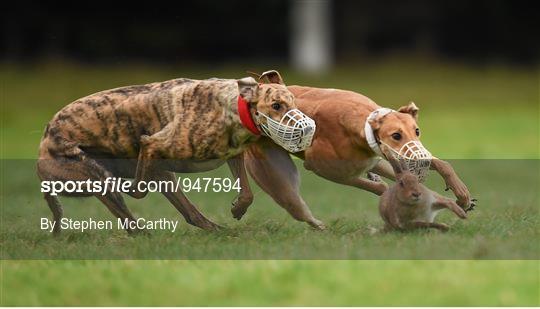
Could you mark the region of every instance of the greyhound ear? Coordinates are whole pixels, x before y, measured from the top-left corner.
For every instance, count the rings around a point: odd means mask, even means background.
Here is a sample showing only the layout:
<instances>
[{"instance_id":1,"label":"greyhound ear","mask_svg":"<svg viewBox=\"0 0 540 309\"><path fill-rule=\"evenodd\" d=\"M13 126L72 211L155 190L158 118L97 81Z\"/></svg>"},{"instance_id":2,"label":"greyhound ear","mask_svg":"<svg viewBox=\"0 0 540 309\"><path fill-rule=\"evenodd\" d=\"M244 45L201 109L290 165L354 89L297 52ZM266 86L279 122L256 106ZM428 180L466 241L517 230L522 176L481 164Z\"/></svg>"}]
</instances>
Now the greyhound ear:
<instances>
[{"instance_id":1,"label":"greyhound ear","mask_svg":"<svg viewBox=\"0 0 540 309\"><path fill-rule=\"evenodd\" d=\"M418 120L418 113L419 109L415 104L415 103L411 101L408 105L400 107L398 110L398 112L411 114L410 115L416 120Z\"/></svg>"},{"instance_id":2,"label":"greyhound ear","mask_svg":"<svg viewBox=\"0 0 540 309\"><path fill-rule=\"evenodd\" d=\"M255 72L251 71L246 71L246 73L252 77L258 80L262 79L261 78L261 75Z\"/></svg>"},{"instance_id":3,"label":"greyhound ear","mask_svg":"<svg viewBox=\"0 0 540 309\"><path fill-rule=\"evenodd\" d=\"M271 70L264 72L260 75L259 80L264 80L268 82L268 83L272 83L284 85L284 82L279 72L275 70Z\"/></svg>"},{"instance_id":4,"label":"greyhound ear","mask_svg":"<svg viewBox=\"0 0 540 309\"><path fill-rule=\"evenodd\" d=\"M248 102L256 102L258 101L259 93L259 86L255 79L251 77L248 77L237 80L239 91L240 96L246 100Z\"/></svg>"},{"instance_id":5,"label":"greyhound ear","mask_svg":"<svg viewBox=\"0 0 540 309\"><path fill-rule=\"evenodd\" d=\"M370 119L372 120L368 120L368 122L374 132L378 131L381 125L381 121L378 119Z\"/></svg>"},{"instance_id":6,"label":"greyhound ear","mask_svg":"<svg viewBox=\"0 0 540 309\"><path fill-rule=\"evenodd\" d=\"M382 117L378 116L380 117L375 117L377 118L367 120L369 124L374 132L380 129L382 122Z\"/></svg>"}]
</instances>

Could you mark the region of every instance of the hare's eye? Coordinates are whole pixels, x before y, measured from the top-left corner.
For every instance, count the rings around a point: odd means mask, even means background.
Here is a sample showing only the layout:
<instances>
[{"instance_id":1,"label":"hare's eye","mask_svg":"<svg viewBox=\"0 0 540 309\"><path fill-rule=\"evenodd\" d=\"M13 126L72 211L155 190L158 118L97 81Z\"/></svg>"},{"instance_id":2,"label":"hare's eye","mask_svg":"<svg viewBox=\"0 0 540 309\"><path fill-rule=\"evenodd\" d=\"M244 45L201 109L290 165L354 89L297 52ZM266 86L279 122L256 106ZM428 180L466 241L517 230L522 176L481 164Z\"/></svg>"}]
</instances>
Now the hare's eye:
<instances>
[{"instance_id":1,"label":"hare's eye","mask_svg":"<svg viewBox=\"0 0 540 309\"><path fill-rule=\"evenodd\" d=\"M416 128L416 136L419 136L420 134L420 129L418 128Z\"/></svg>"},{"instance_id":2,"label":"hare's eye","mask_svg":"<svg viewBox=\"0 0 540 309\"><path fill-rule=\"evenodd\" d=\"M399 185L402 187L404 187L404 185L403 181L399 181Z\"/></svg>"},{"instance_id":3,"label":"hare's eye","mask_svg":"<svg viewBox=\"0 0 540 309\"><path fill-rule=\"evenodd\" d=\"M277 111L278 110L281 108L281 104L280 104L276 102L275 102L271 105L273 109Z\"/></svg>"},{"instance_id":4,"label":"hare's eye","mask_svg":"<svg viewBox=\"0 0 540 309\"><path fill-rule=\"evenodd\" d=\"M391 135L393 139L399 141L402 137L400 133L394 133Z\"/></svg>"}]
</instances>

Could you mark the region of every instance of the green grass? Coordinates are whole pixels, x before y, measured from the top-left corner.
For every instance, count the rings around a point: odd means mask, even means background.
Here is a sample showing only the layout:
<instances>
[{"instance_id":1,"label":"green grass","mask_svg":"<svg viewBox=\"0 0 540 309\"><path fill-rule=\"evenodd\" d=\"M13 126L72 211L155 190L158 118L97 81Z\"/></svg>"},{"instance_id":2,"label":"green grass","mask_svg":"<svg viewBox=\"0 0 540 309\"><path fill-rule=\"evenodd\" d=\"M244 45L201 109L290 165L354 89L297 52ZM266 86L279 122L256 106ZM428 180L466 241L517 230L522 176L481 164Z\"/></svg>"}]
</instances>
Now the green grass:
<instances>
[{"instance_id":1,"label":"green grass","mask_svg":"<svg viewBox=\"0 0 540 309\"><path fill-rule=\"evenodd\" d=\"M349 89L368 95L382 106L397 107L412 99L422 108L420 116L424 144L438 157L460 159L451 162L481 203L468 220L462 221L445 212L437 220L453 225L449 233L428 232L372 234L371 229L383 225L377 213L377 199L369 193L329 182L302 170L302 193L315 215L329 225L328 231L316 232L292 219L255 186L255 202L244 219L237 221L231 218L228 207L234 193L189 193L190 198L213 220L228 227L225 231L210 234L188 226L162 196L154 193L142 200L126 199L129 207L140 217L180 219L180 230L174 234L157 232L132 238L121 231L79 233L67 231L57 239L38 229L39 217L51 217L41 196L31 160L2 160L2 174L0 300L1 305L307 305L431 305L540 306L539 223L539 146L538 71L499 66L480 67L413 61L407 63L389 60L384 62L339 69L327 77L300 76L282 69L282 74L289 83ZM267 67L161 68L138 66L116 67L91 67L61 64L23 67L2 64L0 74L3 84L1 123L2 133L1 157L5 159L35 158L43 127L59 108L78 97L107 88L184 76L203 78L212 76L241 77L243 70L263 70ZM62 199L67 217L112 219L103 205L93 199ZM432 176L428 186L440 192L444 188L440 179ZM223 168L203 175L228 176L227 169ZM120 259L85 261L72 260L81 258ZM157 257L170 260L132 260Z\"/></svg>"},{"instance_id":2,"label":"green grass","mask_svg":"<svg viewBox=\"0 0 540 309\"><path fill-rule=\"evenodd\" d=\"M4 288L4 305L23 305L78 306L82 304L93 306L183 306L263 306L271 304L285 306L349 306L353 305L376 306L423 306L442 305L465 306L509 306L513 305L538 306L538 274L533 271L539 264L534 261L301 261L12 261L4 269L4 277L9 278L9 287Z\"/></svg>"},{"instance_id":3,"label":"green grass","mask_svg":"<svg viewBox=\"0 0 540 309\"><path fill-rule=\"evenodd\" d=\"M415 101L420 108L420 123L423 133L423 141L437 156L445 158L516 158L539 158L539 89L538 68L525 70L502 66L488 67L472 67L455 64L442 64L434 62L414 61L407 62L389 59L379 63L363 63L353 66L341 67L327 76L303 76L277 66L270 66L281 70L286 83L353 90L368 96L380 105L395 108L407 104L410 100ZM61 63L51 63L25 67L0 64L0 76L3 86L1 122L4 146L0 153L0 158L36 158L37 148L45 125L60 108L80 97L106 89L133 84L139 84L181 77L204 78L213 77L236 78L245 76L244 70L260 71L267 70L268 66L253 65L206 68L182 67L161 68L142 66L83 66Z\"/></svg>"},{"instance_id":4,"label":"green grass","mask_svg":"<svg viewBox=\"0 0 540 309\"><path fill-rule=\"evenodd\" d=\"M39 182L34 176L34 161L8 160L4 173L10 177L5 186L2 232L4 239L2 243L4 257L22 259L48 259L53 258L76 259L149 259L153 258L172 259L184 258L197 259L536 259L540 256L539 243L530 241L539 237L540 217L538 213L538 188L540 181L537 172L540 166L536 160L458 160L453 162L465 182L470 184L471 193L480 200L480 205L467 221L460 220L449 212L440 215L438 220L454 225L451 233L442 234L435 231L408 233L373 234L372 230L383 226L377 210L377 198L372 194L326 181L310 173L302 172L302 194L316 216L330 225L327 232L317 232L295 221L258 188L254 188L256 201L242 221L234 221L228 209L236 193L203 193L191 192L187 195L213 220L228 227L222 232L210 233L188 226L180 217L177 211L157 192L141 200L126 198L127 203L137 216L149 219L166 218L179 221L179 229L174 233L167 231L152 231L150 235L130 237L122 230L108 230L80 232L66 230L58 240L40 229L38 220L51 216L39 190ZM83 199L63 198L66 217L81 220L89 218L107 220L113 219L107 208L96 199ZM444 184L436 175L431 175L427 185L441 192ZM210 173L189 176L227 177L229 171L224 167ZM507 183L508 178L519 180L530 185L525 188L518 183Z\"/></svg>"}]
</instances>

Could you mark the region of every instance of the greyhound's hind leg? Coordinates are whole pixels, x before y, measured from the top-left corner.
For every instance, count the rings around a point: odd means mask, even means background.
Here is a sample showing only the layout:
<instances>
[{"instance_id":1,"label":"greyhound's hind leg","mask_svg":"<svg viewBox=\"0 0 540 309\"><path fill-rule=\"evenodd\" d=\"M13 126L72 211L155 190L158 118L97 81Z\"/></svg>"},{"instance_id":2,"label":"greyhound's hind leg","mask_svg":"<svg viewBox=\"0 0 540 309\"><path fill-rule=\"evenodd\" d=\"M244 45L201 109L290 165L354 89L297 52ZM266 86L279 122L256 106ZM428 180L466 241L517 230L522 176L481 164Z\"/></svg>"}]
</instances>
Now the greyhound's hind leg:
<instances>
[{"instance_id":1,"label":"greyhound's hind leg","mask_svg":"<svg viewBox=\"0 0 540 309\"><path fill-rule=\"evenodd\" d=\"M102 185L106 183L105 179L115 177L112 173L95 160L85 155L83 151L78 151L77 156L64 157L66 156L42 158L38 162L37 170L39 178L43 181L77 181L86 182L87 180L94 181L99 181ZM95 196L103 202L107 207L117 218L131 220L136 220L125 204L119 192L115 192L110 188L106 188L106 194L102 195L103 190L100 192L94 192L85 186L81 186L82 192L59 192L58 195L73 196ZM49 193L45 193L45 198L53 214L53 219L58 222L62 217L62 208L57 198ZM60 226L56 223L54 233L60 232Z\"/></svg>"},{"instance_id":2,"label":"greyhound's hind leg","mask_svg":"<svg viewBox=\"0 0 540 309\"><path fill-rule=\"evenodd\" d=\"M56 235L60 234L61 228L60 222L63 216L63 211L62 206L56 196L54 196L47 192L48 193L44 193L44 196L47 203L49 207L53 214L53 220L54 224L53 233Z\"/></svg>"},{"instance_id":3,"label":"greyhound's hind leg","mask_svg":"<svg viewBox=\"0 0 540 309\"><path fill-rule=\"evenodd\" d=\"M313 216L308 206L299 194L300 178L297 169L288 153L280 147L269 143L264 145L260 144L253 145L245 153L245 159L246 167L252 177L261 188L274 199L274 201L289 212L295 219L309 224L316 229L325 229L325 225Z\"/></svg>"},{"instance_id":4,"label":"greyhound's hind leg","mask_svg":"<svg viewBox=\"0 0 540 309\"><path fill-rule=\"evenodd\" d=\"M96 196L102 203L106 205L109 210L119 219L123 221L122 223L125 224L131 221L135 221L136 220L127 207L122 196L120 192L108 192L104 195L98 193ZM126 230L129 234L135 231L135 229L131 229L128 225Z\"/></svg>"},{"instance_id":5,"label":"greyhound's hind leg","mask_svg":"<svg viewBox=\"0 0 540 309\"><path fill-rule=\"evenodd\" d=\"M190 224L206 230L218 230L220 226L207 219L188 199L181 190L179 187L178 191L168 190L164 190L161 192L185 218L186 222ZM158 169L152 171L153 179L159 181L163 180L172 183L176 183L176 179L174 173L162 170L156 170Z\"/></svg>"}]
</instances>

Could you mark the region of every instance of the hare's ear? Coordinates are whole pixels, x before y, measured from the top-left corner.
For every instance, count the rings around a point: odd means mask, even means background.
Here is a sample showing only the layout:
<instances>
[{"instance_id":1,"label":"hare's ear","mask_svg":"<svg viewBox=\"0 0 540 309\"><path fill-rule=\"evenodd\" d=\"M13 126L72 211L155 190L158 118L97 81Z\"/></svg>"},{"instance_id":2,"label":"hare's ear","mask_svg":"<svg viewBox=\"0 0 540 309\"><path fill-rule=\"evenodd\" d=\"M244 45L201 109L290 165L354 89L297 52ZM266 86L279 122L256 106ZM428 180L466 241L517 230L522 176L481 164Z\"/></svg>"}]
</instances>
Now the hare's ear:
<instances>
[{"instance_id":1,"label":"hare's ear","mask_svg":"<svg viewBox=\"0 0 540 309\"><path fill-rule=\"evenodd\" d=\"M380 146L382 151L385 155L387 158L393 169L395 174L398 175L402 174L403 170L402 164L401 163L398 158L396 158L392 151L390 151L386 145L383 144Z\"/></svg>"},{"instance_id":2,"label":"hare's ear","mask_svg":"<svg viewBox=\"0 0 540 309\"><path fill-rule=\"evenodd\" d=\"M388 159L388 160L393 168L396 175L398 176L402 174L403 173L403 169L401 164L399 160L392 155L390 155Z\"/></svg>"},{"instance_id":3,"label":"hare's ear","mask_svg":"<svg viewBox=\"0 0 540 309\"><path fill-rule=\"evenodd\" d=\"M259 80L263 80L269 83L272 83L284 85L284 82L279 72L275 70L271 70L263 72L260 76L259 79Z\"/></svg>"}]
</instances>

